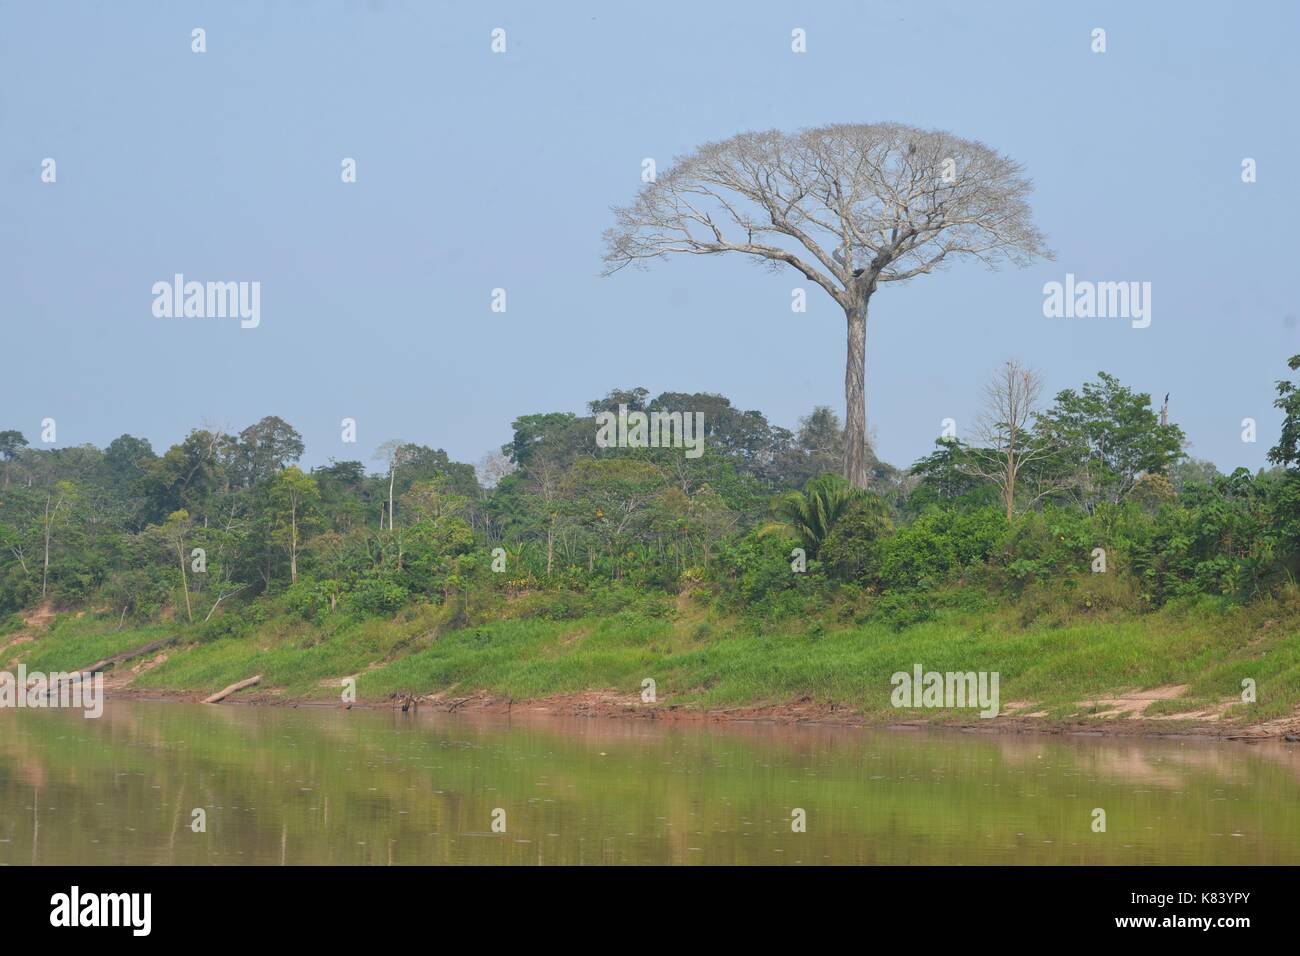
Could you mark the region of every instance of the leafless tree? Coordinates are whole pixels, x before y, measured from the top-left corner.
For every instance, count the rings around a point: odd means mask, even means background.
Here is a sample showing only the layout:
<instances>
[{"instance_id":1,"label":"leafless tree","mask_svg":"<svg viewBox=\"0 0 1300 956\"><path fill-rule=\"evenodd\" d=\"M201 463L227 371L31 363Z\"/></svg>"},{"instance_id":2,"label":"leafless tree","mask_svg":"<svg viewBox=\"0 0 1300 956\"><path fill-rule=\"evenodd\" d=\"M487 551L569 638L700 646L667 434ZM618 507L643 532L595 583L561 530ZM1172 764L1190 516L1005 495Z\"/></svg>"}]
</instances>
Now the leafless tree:
<instances>
[{"instance_id":1,"label":"leafless tree","mask_svg":"<svg viewBox=\"0 0 1300 956\"><path fill-rule=\"evenodd\" d=\"M395 476L399 467L405 465L409 458L408 443L399 439L390 439L382 444L375 452L372 458L385 461L388 465L389 488L387 510L388 528L391 532L394 528L394 494ZM384 516L381 512L380 531L384 529Z\"/></svg>"},{"instance_id":2,"label":"leafless tree","mask_svg":"<svg viewBox=\"0 0 1300 956\"><path fill-rule=\"evenodd\" d=\"M477 480L485 491L494 488L501 479L513 473L516 469L516 464L500 451L493 451L482 456L475 468Z\"/></svg>"},{"instance_id":3,"label":"leafless tree","mask_svg":"<svg viewBox=\"0 0 1300 956\"><path fill-rule=\"evenodd\" d=\"M48 492L45 502L43 522L44 552L41 593L42 599L46 598L52 531L59 512L64 505L67 497L66 483L59 483L58 488L58 496L56 501L53 492Z\"/></svg>"},{"instance_id":4,"label":"leafless tree","mask_svg":"<svg viewBox=\"0 0 1300 956\"><path fill-rule=\"evenodd\" d=\"M902 282L964 258L976 258L991 268L1008 261L1019 266L1052 254L1032 222L1027 197L1032 188L1020 165L976 141L893 123L832 125L789 134L778 131L744 133L724 141L704 145L643 186L632 205L613 209L617 224L606 232L606 274L673 254L741 253L777 269L788 265L825 290L845 312L847 326L845 477L856 487L866 487L868 462L865 392L866 327L869 301L881 282Z\"/></svg>"},{"instance_id":5,"label":"leafless tree","mask_svg":"<svg viewBox=\"0 0 1300 956\"><path fill-rule=\"evenodd\" d=\"M1005 362L985 386L983 406L974 426L974 443L967 458L969 473L998 485L1005 506L1007 519L1013 519L1018 484L1023 470L1033 462L1046 458L1052 446L1034 437L1032 427L1042 389L1042 378L1037 372L1012 359Z\"/></svg>"}]
</instances>

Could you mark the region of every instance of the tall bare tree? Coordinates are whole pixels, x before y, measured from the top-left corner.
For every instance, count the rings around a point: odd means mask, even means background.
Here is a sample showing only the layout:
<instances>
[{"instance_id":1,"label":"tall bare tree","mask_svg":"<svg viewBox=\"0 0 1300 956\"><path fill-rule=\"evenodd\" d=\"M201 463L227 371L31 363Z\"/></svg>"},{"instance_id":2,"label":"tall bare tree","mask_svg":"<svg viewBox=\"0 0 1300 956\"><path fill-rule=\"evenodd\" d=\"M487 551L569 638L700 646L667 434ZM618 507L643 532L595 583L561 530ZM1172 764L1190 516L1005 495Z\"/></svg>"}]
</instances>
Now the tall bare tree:
<instances>
[{"instance_id":1,"label":"tall bare tree","mask_svg":"<svg viewBox=\"0 0 1300 956\"><path fill-rule=\"evenodd\" d=\"M1023 470L1033 462L1048 457L1053 447L1033 435L1032 428L1042 390L1042 378L1037 372L1012 359L1005 362L985 386L983 404L974 428L974 444L967 458L970 473L996 484L1000 489L1008 521L1013 518L1018 484Z\"/></svg>"},{"instance_id":2,"label":"tall bare tree","mask_svg":"<svg viewBox=\"0 0 1300 956\"><path fill-rule=\"evenodd\" d=\"M697 254L739 253L776 268L788 265L825 290L845 312L847 326L845 476L854 487L866 487L868 466L865 371L868 304L881 282L903 282L963 258L976 258L992 268L1006 261L1021 265L1052 254L1032 222L1027 197L1032 188L1020 165L980 143L946 133L890 123L830 125L789 134L778 131L744 133L679 158L654 181L646 183L630 206L615 208L616 225L605 232L607 274L676 253Z\"/></svg>"},{"instance_id":3,"label":"tall bare tree","mask_svg":"<svg viewBox=\"0 0 1300 956\"><path fill-rule=\"evenodd\" d=\"M50 557L52 531L60 510L65 504L71 490L71 484L65 481L56 484L57 496L56 500L54 491L49 491L46 496L42 526L44 545L41 592L42 599L46 598Z\"/></svg>"},{"instance_id":4,"label":"tall bare tree","mask_svg":"<svg viewBox=\"0 0 1300 956\"><path fill-rule=\"evenodd\" d=\"M387 462L389 483L387 511L388 528L391 532L394 528L394 497L395 477L399 466L403 466L410 460L410 444L400 439L391 439L382 444L376 451L373 457ZM384 516L381 512L380 530L384 529Z\"/></svg>"},{"instance_id":5,"label":"tall bare tree","mask_svg":"<svg viewBox=\"0 0 1300 956\"><path fill-rule=\"evenodd\" d=\"M162 536L176 551L182 575L182 586L186 604L188 622L192 623L192 605L186 567L186 555L185 538L193 528L193 521L188 511L184 509L179 509L168 516L164 524L160 527L159 532Z\"/></svg>"}]
</instances>

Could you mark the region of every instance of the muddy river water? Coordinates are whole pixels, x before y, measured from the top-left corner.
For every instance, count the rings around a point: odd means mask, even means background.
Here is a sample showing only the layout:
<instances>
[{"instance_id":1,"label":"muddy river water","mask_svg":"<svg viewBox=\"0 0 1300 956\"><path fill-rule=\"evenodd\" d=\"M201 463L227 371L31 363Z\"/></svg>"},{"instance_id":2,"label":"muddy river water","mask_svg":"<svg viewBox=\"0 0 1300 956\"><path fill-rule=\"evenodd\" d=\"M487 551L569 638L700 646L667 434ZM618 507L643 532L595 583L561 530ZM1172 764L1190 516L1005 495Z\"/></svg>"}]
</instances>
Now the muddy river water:
<instances>
[{"instance_id":1,"label":"muddy river water","mask_svg":"<svg viewBox=\"0 0 1300 956\"><path fill-rule=\"evenodd\" d=\"M641 720L463 716L431 713L172 704L110 700L101 719L84 719L78 711L0 711L0 864L1040 864L1300 864L1300 746L1287 743L983 734L809 726L670 724Z\"/></svg>"}]
</instances>

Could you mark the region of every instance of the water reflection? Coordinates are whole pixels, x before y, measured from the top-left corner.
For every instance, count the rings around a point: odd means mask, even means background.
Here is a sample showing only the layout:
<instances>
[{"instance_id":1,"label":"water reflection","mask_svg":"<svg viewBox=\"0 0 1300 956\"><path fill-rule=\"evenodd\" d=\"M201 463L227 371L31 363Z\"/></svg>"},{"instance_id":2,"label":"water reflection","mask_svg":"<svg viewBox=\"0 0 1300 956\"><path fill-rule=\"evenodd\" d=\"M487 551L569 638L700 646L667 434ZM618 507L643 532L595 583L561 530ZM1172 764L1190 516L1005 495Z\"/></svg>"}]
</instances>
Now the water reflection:
<instances>
[{"instance_id":1,"label":"water reflection","mask_svg":"<svg viewBox=\"0 0 1300 956\"><path fill-rule=\"evenodd\" d=\"M744 725L674 726L642 721L503 718L331 710L193 706L110 701L101 720L55 711L0 711L0 863L145 864L815 864L1034 864L1291 864L1300 862L1300 748L1288 745ZM1107 833L1092 833L1092 809L1106 809ZM807 832L791 832L793 809L806 810ZM206 811L206 833L191 830L194 809ZM493 812L504 810L506 833L492 832Z\"/></svg>"}]
</instances>

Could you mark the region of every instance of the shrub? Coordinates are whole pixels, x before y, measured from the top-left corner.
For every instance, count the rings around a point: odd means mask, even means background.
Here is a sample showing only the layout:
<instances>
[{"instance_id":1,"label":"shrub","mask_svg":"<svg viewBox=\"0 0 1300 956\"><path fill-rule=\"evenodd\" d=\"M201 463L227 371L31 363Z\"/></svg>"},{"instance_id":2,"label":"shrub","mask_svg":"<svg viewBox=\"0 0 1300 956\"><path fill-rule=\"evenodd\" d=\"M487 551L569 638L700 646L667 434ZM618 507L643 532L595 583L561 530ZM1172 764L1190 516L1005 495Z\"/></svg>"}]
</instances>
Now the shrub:
<instances>
[{"instance_id":1,"label":"shrub","mask_svg":"<svg viewBox=\"0 0 1300 956\"><path fill-rule=\"evenodd\" d=\"M347 596L347 602L349 606L363 613L374 615L391 615L401 608L409 598L409 592L404 588L381 577L370 577L362 580Z\"/></svg>"},{"instance_id":2,"label":"shrub","mask_svg":"<svg viewBox=\"0 0 1300 956\"><path fill-rule=\"evenodd\" d=\"M878 496L865 494L853 501L847 510L833 526L822 545L819 555L822 565L835 577L845 580L859 580L869 568L877 565L879 560L876 551L877 542L892 530L885 504Z\"/></svg>"},{"instance_id":3,"label":"shrub","mask_svg":"<svg viewBox=\"0 0 1300 956\"><path fill-rule=\"evenodd\" d=\"M994 553L1006 532L1005 518L997 508L981 508L967 512L936 509L928 511L911 524L900 529L896 534L881 539L878 550L879 562L874 576L883 588L906 590L932 586L964 569L984 563Z\"/></svg>"},{"instance_id":4,"label":"shrub","mask_svg":"<svg viewBox=\"0 0 1300 956\"><path fill-rule=\"evenodd\" d=\"M796 588L804 575L794 573L791 566L790 552L799 545L795 540L764 528L750 533L733 545L719 549L711 565L712 576L722 587L722 603L752 604L775 598L783 592Z\"/></svg>"},{"instance_id":5,"label":"shrub","mask_svg":"<svg viewBox=\"0 0 1300 956\"><path fill-rule=\"evenodd\" d=\"M922 592L895 592L883 595L876 603L875 611L880 618L896 630L902 630L908 627L934 619L935 613L926 593Z\"/></svg>"}]
</instances>

